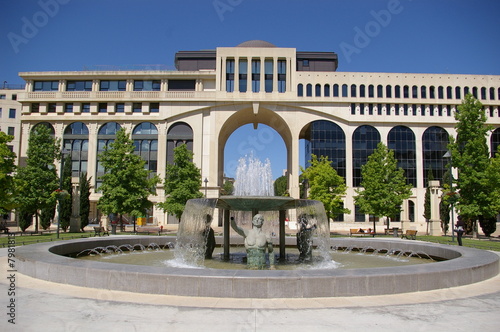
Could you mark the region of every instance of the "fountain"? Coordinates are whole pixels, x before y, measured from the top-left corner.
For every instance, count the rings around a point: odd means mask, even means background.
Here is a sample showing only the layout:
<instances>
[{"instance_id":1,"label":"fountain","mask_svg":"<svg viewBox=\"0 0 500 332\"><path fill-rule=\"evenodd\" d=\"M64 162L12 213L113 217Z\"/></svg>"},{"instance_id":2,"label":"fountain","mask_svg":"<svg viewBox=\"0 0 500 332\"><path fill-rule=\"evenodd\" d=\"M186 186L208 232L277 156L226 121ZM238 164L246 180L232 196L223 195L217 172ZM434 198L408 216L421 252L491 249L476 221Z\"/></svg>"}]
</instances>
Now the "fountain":
<instances>
[{"instance_id":1,"label":"fountain","mask_svg":"<svg viewBox=\"0 0 500 332\"><path fill-rule=\"evenodd\" d=\"M244 269L240 270L130 265L74 259L66 256L72 253L86 252L97 254L107 251L129 251L168 246L175 238L166 236L112 236L105 238L94 238L16 247L16 267L18 272L40 279L86 287L143 293L188 296L245 298L301 298L380 295L421 291L465 285L497 276L499 268L499 259L496 254L476 249L386 238L338 238L334 240L336 249L351 252L368 251L373 255L377 252L404 256L425 255L446 260L428 264L369 268L339 269L304 269L280 270L261 270ZM307 262L311 256L311 238L320 257L330 255L331 249L327 219L322 204L316 201L298 200L288 197L260 196L223 196L217 199L198 199L189 201L179 229L175 252L176 258L198 264L212 250L210 242L210 225L216 208L221 209L224 225L222 260L229 260L232 241L242 243L244 238L230 239L230 215L236 211L249 211L253 216L271 211L278 211L279 262L286 259L286 245L290 246L293 239L285 237L285 217L287 210L293 209L299 218L300 231L298 237L300 261Z\"/></svg>"}]
</instances>

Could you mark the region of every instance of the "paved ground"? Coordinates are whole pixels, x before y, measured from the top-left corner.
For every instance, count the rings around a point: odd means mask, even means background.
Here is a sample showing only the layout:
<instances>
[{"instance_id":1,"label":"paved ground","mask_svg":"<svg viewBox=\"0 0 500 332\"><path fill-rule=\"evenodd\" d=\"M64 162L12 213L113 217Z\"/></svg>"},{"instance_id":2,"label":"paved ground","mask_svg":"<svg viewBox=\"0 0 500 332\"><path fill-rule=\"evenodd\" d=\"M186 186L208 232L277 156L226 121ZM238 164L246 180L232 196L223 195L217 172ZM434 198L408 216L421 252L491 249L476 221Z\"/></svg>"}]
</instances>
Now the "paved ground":
<instances>
[{"instance_id":1,"label":"paved ground","mask_svg":"<svg viewBox=\"0 0 500 332\"><path fill-rule=\"evenodd\" d=\"M10 282L7 261L7 249L0 249L0 267L3 275L0 279L0 331L195 331L302 331L477 331L486 332L500 330L500 276L471 285L434 291L382 296L302 299L270 299L264 300L246 299L200 298L139 294L124 292L101 290L51 283L15 273L15 295L9 295ZM15 299L15 325L9 324L8 307L11 299Z\"/></svg>"}]
</instances>

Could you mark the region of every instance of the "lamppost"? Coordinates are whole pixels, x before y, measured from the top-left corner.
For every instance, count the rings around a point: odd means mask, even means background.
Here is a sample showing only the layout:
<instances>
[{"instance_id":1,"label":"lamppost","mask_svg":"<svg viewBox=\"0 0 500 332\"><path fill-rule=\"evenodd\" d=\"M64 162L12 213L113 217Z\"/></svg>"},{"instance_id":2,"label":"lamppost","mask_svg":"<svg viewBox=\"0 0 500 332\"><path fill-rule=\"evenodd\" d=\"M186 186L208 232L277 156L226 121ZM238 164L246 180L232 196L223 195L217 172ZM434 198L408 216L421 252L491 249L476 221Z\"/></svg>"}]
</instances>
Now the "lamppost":
<instances>
[{"instance_id":1,"label":"lamppost","mask_svg":"<svg viewBox=\"0 0 500 332\"><path fill-rule=\"evenodd\" d=\"M208 179L206 178L204 179L205 187L205 198L207 198L207 189Z\"/></svg>"},{"instance_id":2,"label":"lamppost","mask_svg":"<svg viewBox=\"0 0 500 332\"><path fill-rule=\"evenodd\" d=\"M58 240L60 235L61 213L61 204L63 196L62 197L63 188L62 190L63 180L63 174L64 162L66 155L71 151L64 149L61 152L61 159L59 177L60 177L59 181L58 206L57 211L58 209L57 230L56 229L57 237Z\"/></svg>"},{"instance_id":3,"label":"lamppost","mask_svg":"<svg viewBox=\"0 0 500 332\"><path fill-rule=\"evenodd\" d=\"M449 164L448 162L449 168L449 179L450 191L451 211L451 224L452 242L456 241L455 240L454 231L454 201L455 199L453 189L453 185L452 164L452 156L450 151L448 150L442 158L449 159Z\"/></svg>"}]
</instances>

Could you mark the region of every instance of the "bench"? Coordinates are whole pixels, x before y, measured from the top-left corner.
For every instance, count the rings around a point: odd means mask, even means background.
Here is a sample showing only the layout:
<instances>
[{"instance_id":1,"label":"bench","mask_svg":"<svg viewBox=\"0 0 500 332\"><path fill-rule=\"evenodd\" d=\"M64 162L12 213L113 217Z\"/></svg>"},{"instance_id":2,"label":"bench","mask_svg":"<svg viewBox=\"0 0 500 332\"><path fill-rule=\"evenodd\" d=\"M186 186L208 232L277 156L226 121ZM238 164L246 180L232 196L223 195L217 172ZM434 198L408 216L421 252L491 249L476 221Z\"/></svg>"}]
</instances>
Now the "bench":
<instances>
[{"instance_id":1,"label":"bench","mask_svg":"<svg viewBox=\"0 0 500 332\"><path fill-rule=\"evenodd\" d=\"M150 227L144 226L140 226L136 227L136 234L139 233L145 233L147 234L152 233L156 233L159 235L160 235L162 231L162 227L154 227L148 226Z\"/></svg>"},{"instance_id":2,"label":"bench","mask_svg":"<svg viewBox=\"0 0 500 332\"><path fill-rule=\"evenodd\" d=\"M0 231L2 231L6 234L10 233L9 232L9 228L6 225L2 223L1 225L0 223Z\"/></svg>"},{"instance_id":3,"label":"bench","mask_svg":"<svg viewBox=\"0 0 500 332\"><path fill-rule=\"evenodd\" d=\"M403 238L410 239L412 240L416 240L417 230L406 230L405 234L400 237Z\"/></svg>"},{"instance_id":4,"label":"bench","mask_svg":"<svg viewBox=\"0 0 500 332\"><path fill-rule=\"evenodd\" d=\"M351 238L354 234L354 236L370 236L374 237L375 235L375 233L371 230L367 230L359 228L360 229L356 228L358 229L350 229L350 234Z\"/></svg>"},{"instance_id":5,"label":"bench","mask_svg":"<svg viewBox=\"0 0 500 332\"><path fill-rule=\"evenodd\" d=\"M391 229L385 229L385 235L394 235L394 231L391 227ZM397 234L398 236L403 235L402 229L398 229Z\"/></svg>"},{"instance_id":6,"label":"bench","mask_svg":"<svg viewBox=\"0 0 500 332\"><path fill-rule=\"evenodd\" d=\"M102 232L102 236L107 235L109 236L109 231L104 227L93 227L94 229L94 236L101 236L101 234Z\"/></svg>"}]
</instances>

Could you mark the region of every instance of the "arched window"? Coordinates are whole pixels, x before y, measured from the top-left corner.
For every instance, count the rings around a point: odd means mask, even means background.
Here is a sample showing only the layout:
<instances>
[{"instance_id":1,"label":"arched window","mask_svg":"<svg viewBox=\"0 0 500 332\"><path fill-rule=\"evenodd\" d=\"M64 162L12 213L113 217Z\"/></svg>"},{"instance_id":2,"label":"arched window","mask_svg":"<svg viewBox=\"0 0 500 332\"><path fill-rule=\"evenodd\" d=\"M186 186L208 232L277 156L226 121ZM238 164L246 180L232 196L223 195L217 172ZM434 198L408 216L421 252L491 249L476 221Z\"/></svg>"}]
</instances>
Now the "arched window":
<instances>
[{"instance_id":1,"label":"arched window","mask_svg":"<svg viewBox=\"0 0 500 332\"><path fill-rule=\"evenodd\" d=\"M382 98L384 97L383 94L383 87L382 85L378 85L377 88L377 96L378 98Z\"/></svg>"},{"instance_id":2,"label":"arched window","mask_svg":"<svg viewBox=\"0 0 500 332\"><path fill-rule=\"evenodd\" d=\"M412 98L414 99L418 99L418 86L412 86Z\"/></svg>"},{"instance_id":3,"label":"arched window","mask_svg":"<svg viewBox=\"0 0 500 332\"><path fill-rule=\"evenodd\" d=\"M422 139L423 168L424 187L428 185L428 173L432 171L434 180L439 180L442 184L444 174L447 170L447 159L442 157L448 152L447 146L449 142L449 134L441 127L434 126L428 128L424 133Z\"/></svg>"},{"instance_id":4,"label":"arched window","mask_svg":"<svg viewBox=\"0 0 500 332\"><path fill-rule=\"evenodd\" d=\"M464 99L466 95L469 94L470 90L471 89L467 86L465 87L464 88Z\"/></svg>"},{"instance_id":5,"label":"arched window","mask_svg":"<svg viewBox=\"0 0 500 332\"><path fill-rule=\"evenodd\" d=\"M494 158L499 151L498 152L500 145L500 128L496 128L492 133L490 140L491 144L490 149L491 147L491 156Z\"/></svg>"},{"instance_id":6,"label":"arched window","mask_svg":"<svg viewBox=\"0 0 500 332\"><path fill-rule=\"evenodd\" d=\"M97 153L97 163L95 181L96 181L95 190L98 191L102 183L101 177L105 174L105 170L99 160L99 154L103 151L116 139L116 135L117 131L121 129L121 127L118 123L114 122L108 122L101 126L98 131L98 137L97 135L98 140Z\"/></svg>"},{"instance_id":7,"label":"arched window","mask_svg":"<svg viewBox=\"0 0 500 332\"><path fill-rule=\"evenodd\" d=\"M342 97L348 97L348 86L347 84L343 84L342 87Z\"/></svg>"},{"instance_id":8,"label":"arched window","mask_svg":"<svg viewBox=\"0 0 500 332\"><path fill-rule=\"evenodd\" d=\"M391 85L387 85L386 88L386 98L392 98L392 89Z\"/></svg>"},{"instance_id":9,"label":"arched window","mask_svg":"<svg viewBox=\"0 0 500 332\"><path fill-rule=\"evenodd\" d=\"M374 98L374 87L373 85L369 85L368 90L368 97L370 98Z\"/></svg>"},{"instance_id":10,"label":"arched window","mask_svg":"<svg viewBox=\"0 0 500 332\"><path fill-rule=\"evenodd\" d=\"M361 84L360 87L360 93L359 93L362 98L366 97L365 85Z\"/></svg>"},{"instance_id":11,"label":"arched window","mask_svg":"<svg viewBox=\"0 0 500 332\"><path fill-rule=\"evenodd\" d=\"M398 167L400 167L404 170L404 174L407 180L407 183L415 187L417 186L416 159L416 147L415 136L412 130L404 126L397 126L392 128L388 135L388 148L394 151L394 155L398 163Z\"/></svg>"},{"instance_id":12,"label":"arched window","mask_svg":"<svg viewBox=\"0 0 500 332\"><path fill-rule=\"evenodd\" d=\"M338 84L334 84L333 87L333 97L339 97L339 86Z\"/></svg>"},{"instance_id":13,"label":"arched window","mask_svg":"<svg viewBox=\"0 0 500 332\"><path fill-rule=\"evenodd\" d=\"M455 89L455 99L461 99L461 87L458 87L458 85Z\"/></svg>"},{"instance_id":14,"label":"arched window","mask_svg":"<svg viewBox=\"0 0 500 332\"><path fill-rule=\"evenodd\" d=\"M40 122L33 126L32 131L31 129L32 133L34 131L41 126L43 126L49 129L50 130L50 134L53 136L55 135L55 131L53 126L50 123L46 122Z\"/></svg>"},{"instance_id":15,"label":"arched window","mask_svg":"<svg viewBox=\"0 0 500 332\"><path fill-rule=\"evenodd\" d=\"M315 96L317 97L321 97L321 86L320 84L316 84L315 87Z\"/></svg>"},{"instance_id":16,"label":"arched window","mask_svg":"<svg viewBox=\"0 0 500 332\"><path fill-rule=\"evenodd\" d=\"M324 87L324 97L330 97L330 86L329 84L325 84Z\"/></svg>"},{"instance_id":17,"label":"arched window","mask_svg":"<svg viewBox=\"0 0 500 332\"><path fill-rule=\"evenodd\" d=\"M353 187L359 187L362 181L361 168L367 162L369 154L370 156L376 148L378 143L380 142L380 135L378 131L373 127L368 125L364 125L359 127L354 131L352 139L353 169Z\"/></svg>"},{"instance_id":18,"label":"arched window","mask_svg":"<svg viewBox=\"0 0 500 332\"><path fill-rule=\"evenodd\" d=\"M351 87L351 95L349 96L354 97L358 96L357 95L356 91L357 89L356 85L354 84L352 84Z\"/></svg>"},{"instance_id":19,"label":"arched window","mask_svg":"<svg viewBox=\"0 0 500 332\"><path fill-rule=\"evenodd\" d=\"M188 150L193 151L193 131L191 127L187 124L183 122L179 122L171 125L167 133L167 163L172 164L174 159L173 158L173 152L174 148L179 146L183 144L187 145Z\"/></svg>"},{"instance_id":20,"label":"arched window","mask_svg":"<svg viewBox=\"0 0 500 332\"><path fill-rule=\"evenodd\" d=\"M148 122L144 122L137 125L134 129L132 133L132 138L134 141L135 149L134 153L142 157L142 159L146 161L145 168L151 171L150 176L154 176L157 172L158 150L157 152L158 144L158 132L157 127L152 123Z\"/></svg>"},{"instance_id":21,"label":"arched window","mask_svg":"<svg viewBox=\"0 0 500 332\"><path fill-rule=\"evenodd\" d=\"M439 99L443 99L444 97L444 88L441 86L439 86L438 89L438 97Z\"/></svg>"},{"instance_id":22,"label":"arched window","mask_svg":"<svg viewBox=\"0 0 500 332\"><path fill-rule=\"evenodd\" d=\"M453 99L452 90L453 90L451 86L448 86L447 89L447 99Z\"/></svg>"},{"instance_id":23,"label":"arched window","mask_svg":"<svg viewBox=\"0 0 500 332\"><path fill-rule=\"evenodd\" d=\"M495 90L492 86L492 88L490 88L490 100L495 100Z\"/></svg>"},{"instance_id":24,"label":"arched window","mask_svg":"<svg viewBox=\"0 0 500 332\"><path fill-rule=\"evenodd\" d=\"M305 151L307 151L306 160L307 164L311 158L312 153L317 156L326 156L331 162L332 167L336 170L339 175L345 178L346 172L346 141L345 134L341 128L333 122L325 120L319 120L310 123L306 136Z\"/></svg>"},{"instance_id":25,"label":"arched window","mask_svg":"<svg viewBox=\"0 0 500 332\"><path fill-rule=\"evenodd\" d=\"M312 97L312 84L307 84L306 87L306 96L308 97Z\"/></svg>"},{"instance_id":26,"label":"arched window","mask_svg":"<svg viewBox=\"0 0 500 332\"><path fill-rule=\"evenodd\" d=\"M414 201L410 200L408 200L408 220L411 222L415 222L415 205Z\"/></svg>"},{"instance_id":27,"label":"arched window","mask_svg":"<svg viewBox=\"0 0 500 332\"><path fill-rule=\"evenodd\" d=\"M399 85L396 85L395 88L395 98L401 98L401 93L400 89L401 90Z\"/></svg>"},{"instance_id":28,"label":"arched window","mask_svg":"<svg viewBox=\"0 0 500 332\"><path fill-rule=\"evenodd\" d=\"M482 100L486 100L487 98L486 94L487 95L486 89L487 88L483 87L481 89L481 98Z\"/></svg>"},{"instance_id":29,"label":"arched window","mask_svg":"<svg viewBox=\"0 0 500 332\"><path fill-rule=\"evenodd\" d=\"M303 84L298 84L297 91L299 97L302 97L303 95Z\"/></svg>"},{"instance_id":30,"label":"arched window","mask_svg":"<svg viewBox=\"0 0 500 332\"><path fill-rule=\"evenodd\" d=\"M72 171L72 177L79 177L81 172L87 172L88 158L88 144L89 134L88 127L84 123L80 122L75 122L65 128L63 136L63 146L66 151L70 151L71 155Z\"/></svg>"},{"instance_id":31,"label":"arched window","mask_svg":"<svg viewBox=\"0 0 500 332\"><path fill-rule=\"evenodd\" d=\"M479 99L478 96L478 89L477 87L473 87L473 93L472 91L473 96L477 99Z\"/></svg>"},{"instance_id":32,"label":"arched window","mask_svg":"<svg viewBox=\"0 0 500 332\"><path fill-rule=\"evenodd\" d=\"M421 86L421 97L422 99L426 99L427 97L427 87L425 86Z\"/></svg>"},{"instance_id":33,"label":"arched window","mask_svg":"<svg viewBox=\"0 0 500 332\"><path fill-rule=\"evenodd\" d=\"M434 86L430 86L429 91L430 96L428 97L431 99L435 99L435 88Z\"/></svg>"},{"instance_id":34,"label":"arched window","mask_svg":"<svg viewBox=\"0 0 500 332\"><path fill-rule=\"evenodd\" d=\"M405 98L409 98L409 86L405 85L403 88L403 97Z\"/></svg>"}]
</instances>

